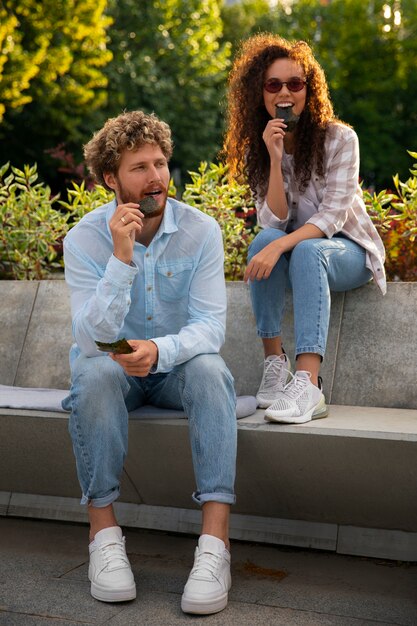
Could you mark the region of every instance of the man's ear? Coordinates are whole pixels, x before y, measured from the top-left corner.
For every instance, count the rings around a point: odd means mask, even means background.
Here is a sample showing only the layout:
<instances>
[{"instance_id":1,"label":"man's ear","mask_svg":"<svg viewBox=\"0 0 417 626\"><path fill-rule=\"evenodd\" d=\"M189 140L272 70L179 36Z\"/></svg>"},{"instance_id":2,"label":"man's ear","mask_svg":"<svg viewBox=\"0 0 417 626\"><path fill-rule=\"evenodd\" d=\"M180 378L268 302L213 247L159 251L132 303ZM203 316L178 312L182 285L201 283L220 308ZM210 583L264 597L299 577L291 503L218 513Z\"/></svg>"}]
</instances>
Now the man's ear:
<instances>
[{"instance_id":1,"label":"man's ear","mask_svg":"<svg viewBox=\"0 0 417 626\"><path fill-rule=\"evenodd\" d=\"M103 177L106 184L110 189L115 190L116 188L116 179L113 173L108 172L104 172L106 173L103 173Z\"/></svg>"}]
</instances>

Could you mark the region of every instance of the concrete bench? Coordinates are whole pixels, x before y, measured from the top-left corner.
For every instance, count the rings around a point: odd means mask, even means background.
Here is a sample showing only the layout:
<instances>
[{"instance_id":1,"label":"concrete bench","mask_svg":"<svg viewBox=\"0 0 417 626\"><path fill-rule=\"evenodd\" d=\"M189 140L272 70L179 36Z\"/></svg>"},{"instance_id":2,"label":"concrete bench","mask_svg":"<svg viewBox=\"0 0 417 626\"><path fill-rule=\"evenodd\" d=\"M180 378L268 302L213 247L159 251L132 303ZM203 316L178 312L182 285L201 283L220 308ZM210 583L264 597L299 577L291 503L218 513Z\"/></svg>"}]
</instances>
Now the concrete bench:
<instances>
[{"instance_id":1,"label":"concrete bench","mask_svg":"<svg viewBox=\"0 0 417 626\"><path fill-rule=\"evenodd\" d=\"M331 405L329 418L297 426L265 423L262 410L238 421L237 503L232 512L231 538L324 549L348 554L417 561L417 323L417 283L391 283L384 298L372 284L351 292L334 294L328 348L322 371L326 396ZM0 410L0 514L77 521L86 521L85 508L79 506L80 493L67 425L69 416L63 412L4 408ZM190 496L194 486L187 422L182 412L144 408L130 419L129 451L122 480L122 496L116 507L122 525L191 533L199 532L200 515ZM68 291L63 280L33 282L0 281L0 384L20 387L69 389L68 349L72 341ZM229 283L228 288L228 329L223 355L235 378L237 394L255 394L262 374L262 348L256 334L247 287L242 283ZM293 348L290 301L285 322L286 350L291 356Z\"/></svg>"}]
</instances>

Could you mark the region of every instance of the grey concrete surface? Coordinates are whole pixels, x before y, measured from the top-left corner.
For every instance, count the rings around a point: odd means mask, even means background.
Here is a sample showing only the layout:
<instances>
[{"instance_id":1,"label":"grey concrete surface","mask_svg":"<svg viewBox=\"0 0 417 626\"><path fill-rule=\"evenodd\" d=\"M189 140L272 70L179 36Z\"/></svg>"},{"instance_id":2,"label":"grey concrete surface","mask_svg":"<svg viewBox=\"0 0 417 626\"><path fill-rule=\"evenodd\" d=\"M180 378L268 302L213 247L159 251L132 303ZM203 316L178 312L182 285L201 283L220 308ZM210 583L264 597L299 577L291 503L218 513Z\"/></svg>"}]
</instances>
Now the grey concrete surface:
<instances>
[{"instance_id":1,"label":"grey concrete surface","mask_svg":"<svg viewBox=\"0 0 417 626\"><path fill-rule=\"evenodd\" d=\"M307 545L336 549L340 542L349 553L358 546L364 555L417 559L417 508L415 492L417 481L417 361L415 316L417 303L417 283L390 284L384 299L373 284L345 294L334 294L328 349L322 370L327 399L332 399L329 418L297 427L265 423L261 412L239 422L236 513L247 522L251 539ZM0 384L69 388L68 350L71 343L69 294L64 281L20 282L0 280ZM0 492L8 493L6 507L24 515L47 510L53 513L58 501L67 515L73 514L73 506L60 502L80 497L65 414L0 409ZM177 518L194 512L189 498L194 486L186 420L153 414L147 419L131 419L129 450L122 481L121 501L132 505L135 511L142 507L178 510L172 530L183 530ZM223 354L234 375L238 394L256 393L262 370L261 342L257 340L247 285L230 282L227 287L229 304L227 336ZM293 344L291 299L289 295L284 327L288 354L292 356ZM49 505L35 507L24 500L53 497ZM244 522L236 532L237 538L248 539ZM148 514L147 521L159 516Z\"/></svg>"},{"instance_id":2,"label":"grey concrete surface","mask_svg":"<svg viewBox=\"0 0 417 626\"><path fill-rule=\"evenodd\" d=\"M38 289L40 283L29 281L0 281L0 330L0 384L9 385L14 385L23 347L35 300Z\"/></svg>"},{"instance_id":3,"label":"grey concrete surface","mask_svg":"<svg viewBox=\"0 0 417 626\"><path fill-rule=\"evenodd\" d=\"M236 490L238 497L235 512L244 515L404 531L417 533L417 500L414 495L417 479L417 410L333 406L329 418L300 425L281 425L265 423L262 411L238 421L238 448ZM52 413L45 417L26 415L22 412L10 410L10 416L1 415L3 436L0 440L0 491L78 498L80 493L65 414ZM129 449L123 475L121 501L152 506L192 508L191 493L195 490L187 420L175 418L164 419L157 412L153 418L145 417L131 419L129 427ZM10 440L18 442L19 455L9 444Z\"/></svg>"},{"instance_id":4,"label":"grey concrete surface","mask_svg":"<svg viewBox=\"0 0 417 626\"><path fill-rule=\"evenodd\" d=\"M52 522L0 518L0 626L56 626L95 625L120 626L173 626L181 624L217 626L370 626L383 625L414 626L417 622L417 565L395 562L342 556L315 551L295 550L244 542L232 542L232 588L227 609L217 615L201 617L185 615L180 610L181 593L191 567L196 537L125 529L128 553L137 584L137 600L128 603L108 604L99 602L90 597L87 576L87 526Z\"/></svg>"},{"instance_id":5,"label":"grey concrete surface","mask_svg":"<svg viewBox=\"0 0 417 626\"><path fill-rule=\"evenodd\" d=\"M372 406L405 408L417 408L417 325L415 321L417 317L417 283L389 283L387 293L383 298L375 285L370 285L346 293L341 324L332 400L334 404L353 404L361 406Z\"/></svg>"},{"instance_id":6,"label":"grey concrete surface","mask_svg":"<svg viewBox=\"0 0 417 626\"><path fill-rule=\"evenodd\" d=\"M417 327L414 322L417 312L417 283L389 283L387 294L383 297L375 285L370 284L350 292L332 294L332 308L327 349L321 372L327 401L332 404L405 408L417 408L417 349ZM0 306L0 384L67 389L69 382L68 350L72 342L71 333L70 298L65 282L61 280L47 281L0 281L0 302L8 304ZM228 306L227 333L222 354L234 376L238 395L255 394L261 380L263 360L261 342L257 337L248 288L243 282L227 283ZM288 292L283 329L284 344L289 357L293 359L294 341L291 296Z\"/></svg>"},{"instance_id":7,"label":"grey concrete surface","mask_svg":"<svg viewBox=\"0 0 417 626\"><path fill-rule=\"evenodd\" d=\"M40 387L68 389L70 382L68 352L72 342L69 292L65 282L61 279L51 281L40 281L37 295L24 345L20 364L14 385L25 387Z\"/></svg>"}]
</instances>

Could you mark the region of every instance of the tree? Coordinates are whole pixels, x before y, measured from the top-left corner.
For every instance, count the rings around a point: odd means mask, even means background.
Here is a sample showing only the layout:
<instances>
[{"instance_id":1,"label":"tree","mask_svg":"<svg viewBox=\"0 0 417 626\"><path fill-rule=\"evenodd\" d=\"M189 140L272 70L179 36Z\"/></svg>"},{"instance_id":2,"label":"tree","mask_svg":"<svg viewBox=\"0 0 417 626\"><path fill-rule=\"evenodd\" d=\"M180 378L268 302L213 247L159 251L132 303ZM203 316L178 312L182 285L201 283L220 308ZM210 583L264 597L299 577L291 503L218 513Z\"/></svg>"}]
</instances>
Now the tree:
<instances>
[{"instance_id":1,"label":"tree","mask_svg":"<svg viewBox=\"0 0 417 626\"><path fill-rule=\"evenodd\" d=\"M16 165L44 160L44 149L63 141L80 140L82 122L91 111L103 106L106 100L106 90L107 80L101 68L111 60L111 53L106 48L106 30L110 23L110 18L104 15L107 0L42 0L6 0L0 4L0 40L2 50L0 58L0 114L4 116L0 129L0 162L10 160Z\"/></svg>"},{"instance_id":2,"label":"tree","mask_svg":"<svg viewBox=\"0 0 417 626\"><path fill-rule=\"evenodd\" d=\"M243 0L230 4L224 4L221 10L221 16L223 23L223 41L232 43L232 57L236 54L241 41L259 32L273 32L276 26L276 11L271 10L271 3L267 0ZM278 11L282 10L279 7Z\"/></svg>"},{"instance_id":3,"label":"tree","mask_svg":"<svg viewBox=\"0 0 417 626\"><path fill-rule=\"evenodd\" d=\"M343 119L354 127L359 136L361 148L361 173L366 183L378 187L390 185L394 172L406 177L408 169L405 148L414 149L417 145L417 88L415 79L417 67L417 6L414 0L403 0L400 4L390 0L299 0L291 5L291 13L282 13L276 30L285 37L305 40L312 45L318 58L326 72L336 112Z\"/></svg>"},{"instance_id":4,"label":"tree","mask_svg":"<svg viewBox=\"0 0 417 626\"><path fill-rule=\"evenodd\" d=\"M117 0L111 0L110 13L115 22L110 34L110 47L115 59L106 69L109 82L109 114L117 114L123 109L142 109L147 112L154 112L172 126L175 145L172 167L180 167L183 173L190 169L194 169L200 161L214 158L221 144L222 134L222 120L219 106L224 92L230 53L230 43L220 43L222 32L222 23L220 17L220 0Z\"/></svg>"}]
</instances>

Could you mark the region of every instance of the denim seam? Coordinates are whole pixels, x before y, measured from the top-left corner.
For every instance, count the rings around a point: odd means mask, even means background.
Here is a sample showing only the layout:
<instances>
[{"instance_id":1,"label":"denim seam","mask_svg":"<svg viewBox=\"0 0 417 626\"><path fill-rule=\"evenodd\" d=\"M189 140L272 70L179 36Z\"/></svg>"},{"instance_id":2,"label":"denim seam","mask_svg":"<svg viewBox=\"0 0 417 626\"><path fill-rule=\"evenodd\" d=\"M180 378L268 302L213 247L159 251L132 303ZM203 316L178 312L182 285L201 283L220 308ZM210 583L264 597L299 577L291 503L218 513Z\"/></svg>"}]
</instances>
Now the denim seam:
<instances>
[{"instance_id":1,"label":"denim seam","mask_svg":"<svg viewBox=\"0 0 417 626\"><path fill-rule=\"evenodd\" d=\"M77 437L77 445L80 451L81 455L80 454L84 466L85 472L89 479L89 483L91 484L92 474L91 469L91 465L88 453L86 448L82 442L81 430L79 424L79 420L78 411L73 410L77 408L77 397L75 394L72 398L72 414L71 416L74 423L75 430ZM90 497L89 490L85 493L83 488L83 494L88 500Z\"/></svg>"}]
</instances>

